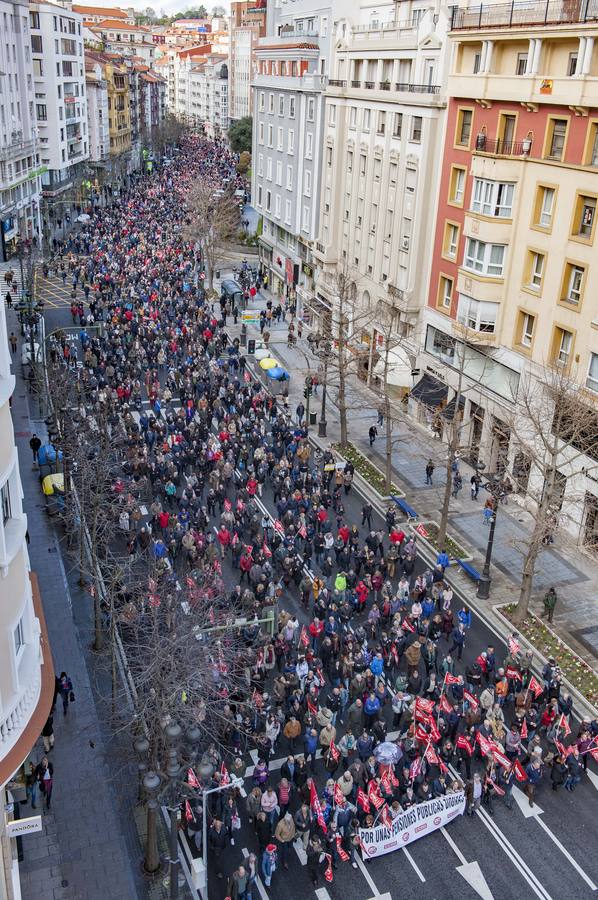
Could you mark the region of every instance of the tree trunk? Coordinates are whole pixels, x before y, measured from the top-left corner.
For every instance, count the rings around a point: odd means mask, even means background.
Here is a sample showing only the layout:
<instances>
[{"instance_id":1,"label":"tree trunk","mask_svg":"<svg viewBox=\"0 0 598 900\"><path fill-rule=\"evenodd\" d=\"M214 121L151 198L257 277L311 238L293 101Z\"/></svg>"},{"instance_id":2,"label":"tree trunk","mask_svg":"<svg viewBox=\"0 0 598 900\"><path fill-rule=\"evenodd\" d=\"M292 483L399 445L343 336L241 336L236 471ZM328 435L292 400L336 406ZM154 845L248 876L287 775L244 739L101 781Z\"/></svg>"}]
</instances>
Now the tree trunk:
<instances>
[{"instance_id":1,"label":"tree trunk","mask_svg":"<svg viewBox=\"0 0 598 900\"><path fill-rule=\"evenodd\" d=\"M385 394L384 404L385 426L385 490L387 495L390 494L392 482L392 424L390 410L390 401L387 394Z\"/></svg>"},{"instance_id":2,"label":"tree trunk","mask_svg":"<svg viewBox=\"0 0 598 900\"><path fill-rule=\"evenodd\" d=\"M348 443L347 408L346 407L346 362L343 341L339 339L339 375L338 404L340 427L340 441L341 447L346 447Z\"/></svg>"},{"instance_id":3,"label":"tree trunk","mask_svg":"<svg viewBox=\"0 0 598 900\"><path fill-rule=\"evenodd\" d=\"M446 467L446 480L440 518L437 540L439 551L443 548L446 537L452 487L452 466L455 457L454 438L450 441Z\"/></svg>"}]
</instances>

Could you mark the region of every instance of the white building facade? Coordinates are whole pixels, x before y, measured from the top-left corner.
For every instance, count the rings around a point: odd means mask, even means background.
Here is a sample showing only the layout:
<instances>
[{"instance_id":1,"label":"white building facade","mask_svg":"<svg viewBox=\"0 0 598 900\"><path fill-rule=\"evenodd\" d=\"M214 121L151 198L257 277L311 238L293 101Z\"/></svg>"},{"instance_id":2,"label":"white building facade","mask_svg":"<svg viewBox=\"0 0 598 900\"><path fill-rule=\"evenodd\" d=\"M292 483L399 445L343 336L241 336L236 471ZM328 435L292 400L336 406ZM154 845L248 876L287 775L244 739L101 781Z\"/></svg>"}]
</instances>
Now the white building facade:
<instances>
[{"instance_id":1,"label":"white building facade","mask_svg":"<svg viewBox=\"0 0 598 900\"><path fill-rule=\"evenodd\" d=\"M389 1L378 5L374 15L366 5L353 20L340 19L336 27L332 65L325 98L325 133L319 237L315 247L318 278L308 314L317 328L334 308L335 273L342 270L356 285L355 341L364 355L359 374L368 380L380 374L385 364L385 340L399 338L415 360L418 319L425 302L430 266L439 173L438 158L445 123L447 66L446 39L448 22L446 6L435 11L414 0L399 7ZM397 365L395 378L389 371L389 383L406 388L412 385L408 355L398 352L389 359L390 366Z\"/></svg>"},{"instance_id":2,"label":"white building facade","mask_svg":"<svg viewBox=\"0 0 598 900\"><path fill-rule=\"evenodd\" d=\"M108 100L108 88L107 83L103 76L102 67L98 62L90 61L86 66L86 85L88 120L89 160L93 163L104 162L108 157L110 148L109 133Z\"/></svg>"},{"instance_id":3,"label":"white building facade","mask_svg":"<svg viewBox=\"0 0 598 900\"><path fill-rule=\"evenodd\" d=\"M27 3L0 1L0 31L2 35L0 42L0 261L8 259L14 252L18 239L28 239L40 234L40 216L39 209L41 168L39 164L35 115L33 73L29 32L29 9Z\"/></svg>"},{"instance_id":4,"label":"white building facade","mask_svg":"<svg viewBox=\"0 0 598 900\"><path fill-rule=\"evenodd\" d=\"M82 17L68 8L53 4L31 3L29 7L34 86L39 139L39 152L42 165L47 169L42 178L44 196L54 196L72 185L89 153L84 56L82 32Z\"/></svg>"}]
</instances>

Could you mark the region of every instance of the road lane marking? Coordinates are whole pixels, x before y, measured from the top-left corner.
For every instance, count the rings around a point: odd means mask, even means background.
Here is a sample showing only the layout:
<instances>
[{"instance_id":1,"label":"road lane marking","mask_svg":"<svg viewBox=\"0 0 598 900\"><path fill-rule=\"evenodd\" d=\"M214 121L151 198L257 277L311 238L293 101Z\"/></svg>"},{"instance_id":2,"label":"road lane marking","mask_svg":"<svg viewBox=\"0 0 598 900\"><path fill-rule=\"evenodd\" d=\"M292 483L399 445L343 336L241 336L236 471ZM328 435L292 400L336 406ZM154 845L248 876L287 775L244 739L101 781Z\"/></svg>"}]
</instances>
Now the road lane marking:
<instances>
[{"instance_id":1,"label":"road lane marking","mask_svg":"<svg viewBox=\"0 0 598 900\"><path fill-rule=\"evenodd\" d=\"M425 883L426 879L408 850L403 846L402 851L407 858L412 867L418 876L418 877L422 883Z\"/></svg>"},{"instance_id":2,"label":"road lane marking","mask_svg":"<svg viewBox=\"0 0 598 900\"><path fill-rule=\"evenodd\" d=\"M330 895L326 888L318 888L314 890L319 900L331 900Z\"/></svg>"},{"instance_id":3,"label":"road lane marking","mask_svg":"<svg viewBox=\"0 0 598 900\"><path fill-rule=\"evenodd\" d=\"M462 865L467 865L467 861L465 857L451 836L447 832L445 827L441 827L440 831L443 835L449 844L449 845L458 858Z\"/></svg>"},{"instance_id":4,"label":"road lane marking","mask_svg":"<svg viewBox=\"0 0 598 900\"><path fill-rule=\"evenodd\" d=\"M480 819L506 855L510 858L513 864L528 883L533 891L540 900L552 900L551 897L524 861L510 843L500 828L493 823L487 815L484 810L478 810L476 814Z\"/></svg>"},{"instance_id":5,"label":"road lane marking","mask_svg":"<svg viewBox=\"0 0 598 900\"><path fill-rule=\"evenodd\" d=\"M255 883L257 887L259 893L262 900L269 900L268 895L259 874L257 874ZM247 848L243 848L242 853L245 859L249 856L249 852Z\"/></svg>"},{"instance_id":6,"label":"road lane marking","mask_svg":"<svg viewBox=\"0 0 598 900\"><path fill-rule=\"evenodd\" d=\"M361 857L359 853L355 853L355 860L358 866L372 891L375 898L379 898L381 896L376 886Z\"/></svg>"}]
</instances>

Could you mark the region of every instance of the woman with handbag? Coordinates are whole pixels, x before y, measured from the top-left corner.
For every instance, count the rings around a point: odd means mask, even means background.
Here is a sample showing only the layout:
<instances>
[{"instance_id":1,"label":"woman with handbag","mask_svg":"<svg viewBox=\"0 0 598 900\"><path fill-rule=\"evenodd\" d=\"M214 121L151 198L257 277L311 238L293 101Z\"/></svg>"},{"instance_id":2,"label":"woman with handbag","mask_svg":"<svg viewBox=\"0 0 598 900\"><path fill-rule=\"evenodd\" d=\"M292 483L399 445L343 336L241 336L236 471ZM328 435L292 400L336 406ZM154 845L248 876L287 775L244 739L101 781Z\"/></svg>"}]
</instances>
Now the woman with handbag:
<instances>
[{"instance_id":1,"label":"woman with handbag","mask_svg":"<svg viewBox=\"0 0 598 900\"><path fill-rule=\"evenodd\" d=\"M44 794L46 802L46 808L50 810L53 785L53 765L48 760L47 756L44 756L39 764L36 768L35 773L41 792Z\"/></svg>"},{"instance_id":2,"label":"woman with handbag","mask_svg":"<svg viewBox=\"0 0 598 900\"><path fill-rule=\"evenodd\" d=\"M226 831L229 838L231 846L234 846L235 842L233 833L241 828L241 822L237 806L234 797L229 796L224 807L224 814L223 818Z\"/></svg>"},{"instance_id":3,"label":"woman with handbag","mask_svg":"<svg viewBox=\"0 0 598 900\"><path fill-rule=\"evenodd\" d=\"M60 676L60 692L62 699L64 716L68 715L67 714L69 702L74 702L75 699L72 682L67 673L63 671Z\"/></svg>"}]
</instances>

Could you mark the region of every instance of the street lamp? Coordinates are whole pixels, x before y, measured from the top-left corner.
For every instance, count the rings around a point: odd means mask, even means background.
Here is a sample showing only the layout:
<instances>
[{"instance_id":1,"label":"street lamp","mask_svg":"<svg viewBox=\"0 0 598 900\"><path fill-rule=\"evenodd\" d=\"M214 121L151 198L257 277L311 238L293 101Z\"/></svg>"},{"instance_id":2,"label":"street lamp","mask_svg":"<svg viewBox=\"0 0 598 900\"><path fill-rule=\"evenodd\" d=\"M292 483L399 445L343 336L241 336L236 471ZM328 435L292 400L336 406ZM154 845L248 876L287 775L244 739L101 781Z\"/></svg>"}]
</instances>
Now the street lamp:
<instances>
[{"instance_id":1,"label":"street lamp","mask_svg":"<svg viewBox=\"0 0 598 900\"><path fill-rule=\"evenodd\" d=\"M483 570L478 584L477 595L479 599L489 599L491 581L490 570L498 508L498 503L505 493L502 481L502 476L498 473L492 473L485 476L487 480L482 486L493 497L493 510L490 519L490 528L487 545ZM478 466L478 470L483 468L483 464Z\"/></svg>"}]
</instances>

